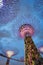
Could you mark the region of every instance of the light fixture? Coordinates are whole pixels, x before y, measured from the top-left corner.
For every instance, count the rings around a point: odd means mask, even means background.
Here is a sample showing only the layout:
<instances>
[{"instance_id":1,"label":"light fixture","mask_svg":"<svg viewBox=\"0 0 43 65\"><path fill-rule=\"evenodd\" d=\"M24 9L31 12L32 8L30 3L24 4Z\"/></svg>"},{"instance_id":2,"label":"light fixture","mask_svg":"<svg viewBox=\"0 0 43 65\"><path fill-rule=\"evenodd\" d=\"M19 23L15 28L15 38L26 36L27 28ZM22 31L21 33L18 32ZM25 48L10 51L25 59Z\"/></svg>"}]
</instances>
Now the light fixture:
<instances>
[{"instance_id":1,"label":"light fixture","mask_svg":"<svg viewBox=\"0 0 43 65\"><path fill-rule=\"evenodd\" d=\"M6 52L7 56L8 58L9 56L9 58L14 55L14 52L12 51L8 51Z\"/></svg>"}]
</instances>

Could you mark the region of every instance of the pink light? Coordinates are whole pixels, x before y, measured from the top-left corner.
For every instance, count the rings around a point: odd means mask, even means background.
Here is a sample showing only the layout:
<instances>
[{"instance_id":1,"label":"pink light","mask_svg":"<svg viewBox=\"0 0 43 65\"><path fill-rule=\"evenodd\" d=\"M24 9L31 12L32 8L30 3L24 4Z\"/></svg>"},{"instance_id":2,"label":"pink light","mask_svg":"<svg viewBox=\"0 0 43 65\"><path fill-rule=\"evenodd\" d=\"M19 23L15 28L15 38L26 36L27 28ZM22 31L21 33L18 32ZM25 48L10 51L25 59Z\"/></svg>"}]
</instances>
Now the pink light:
<instances>
[{"instance_id":1,"label":"pink light","mask_svg":"<svg viewBox=\"0 0 43 65\"><path fill-rule=\"evenodd\" d=\"M23 39L24 38L26 34L31 35L32 36L34 32L34 30L32 26L28 24L25 24L21 26L20 29L20 35Z\"/></svg>"}]
</instances>

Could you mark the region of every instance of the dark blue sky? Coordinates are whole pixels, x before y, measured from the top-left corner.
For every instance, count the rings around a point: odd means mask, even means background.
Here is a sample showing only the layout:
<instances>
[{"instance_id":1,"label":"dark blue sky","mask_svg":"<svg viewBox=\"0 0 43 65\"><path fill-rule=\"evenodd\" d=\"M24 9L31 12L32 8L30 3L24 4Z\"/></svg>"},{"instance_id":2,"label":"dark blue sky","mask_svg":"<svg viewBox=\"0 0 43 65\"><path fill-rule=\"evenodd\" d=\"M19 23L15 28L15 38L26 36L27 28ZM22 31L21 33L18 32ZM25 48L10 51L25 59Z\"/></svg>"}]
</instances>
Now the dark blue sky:
<instances>
[{"instance_id":1,"label":"dark blue sky","mask_svg":"<svg viewBox=\"0 0 43 65\"><path fill-rule=\"evenodd\" d=\"M0 8L0 50L1 48L0 52L1 50L5 51L2 49L6 49L5 52L7 49L11 49L11 47L14 51L14 48L17 48L19 52L18 51L18 55L17 55L12 58L16 58L21 59L19 58L24 57L24 40L23 39L19 37L19 29L21 25L26 24L31 24L34 28L35 32L33 37L32 35L32 38L34 42L37 47L37 48L41 46L43 46L43 0L19 0L21 1L18 0L18 3L17 1L15 5L11 3L15 1L16 0L9 0L7 3L7 0L3 0L3 6L4 7Z\"/></svg>"}]
</instances>

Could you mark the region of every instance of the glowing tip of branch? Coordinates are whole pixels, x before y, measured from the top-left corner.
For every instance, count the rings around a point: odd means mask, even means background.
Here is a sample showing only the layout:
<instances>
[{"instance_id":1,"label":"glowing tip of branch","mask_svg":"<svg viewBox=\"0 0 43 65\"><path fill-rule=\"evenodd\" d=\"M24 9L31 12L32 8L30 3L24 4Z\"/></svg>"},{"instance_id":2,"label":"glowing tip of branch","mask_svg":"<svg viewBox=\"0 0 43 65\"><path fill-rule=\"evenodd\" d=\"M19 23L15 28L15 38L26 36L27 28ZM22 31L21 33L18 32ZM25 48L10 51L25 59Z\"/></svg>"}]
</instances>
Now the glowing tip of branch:
<instances>
[{"instance_id":1,"label":"glowing tip of branch","mask_svg":"<svg viewBox=\"0 0 43 65\"><path fill-rule=\"evenodd\" d=\"M15 54L14 53L13 51L7 51L6 53L8 57L10 57Z\"/></svg>"}]
</instances>

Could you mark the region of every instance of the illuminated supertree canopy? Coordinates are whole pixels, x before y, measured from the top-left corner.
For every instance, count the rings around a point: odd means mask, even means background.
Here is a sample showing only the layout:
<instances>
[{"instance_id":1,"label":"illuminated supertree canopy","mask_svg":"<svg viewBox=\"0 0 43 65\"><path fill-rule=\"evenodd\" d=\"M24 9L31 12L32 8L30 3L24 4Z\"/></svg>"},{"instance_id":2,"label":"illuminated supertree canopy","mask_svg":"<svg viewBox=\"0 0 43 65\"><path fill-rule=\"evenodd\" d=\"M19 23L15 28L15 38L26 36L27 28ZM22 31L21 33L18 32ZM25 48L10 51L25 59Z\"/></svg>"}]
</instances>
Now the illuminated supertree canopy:
<instances>
[{"instance_id":1,"label":"illuminated supertree canopy","mask_svg":"<svg viewBox=\"0 0 43 65\"><path fill-rule=\"evenodd\" d=\"M32 36L34 33L34 28L29 24L25 24L21 26L19 30L20 31L20 35L21 37L25 37L27 35Z\"/></svg>"},{"instance_id":2,"label":"illuminated supertree canopy","mask_svg":"<svg viewBox=\"0 0 43 65\"><path fill-rule=\"evenodd\" d=\"M6 48L2 48L2 54L3 54L8 57L9 57L12 56L10 57L17 55L19 52L17 48L12 48L8 47Z\"/></svg>"}]
</instances>

